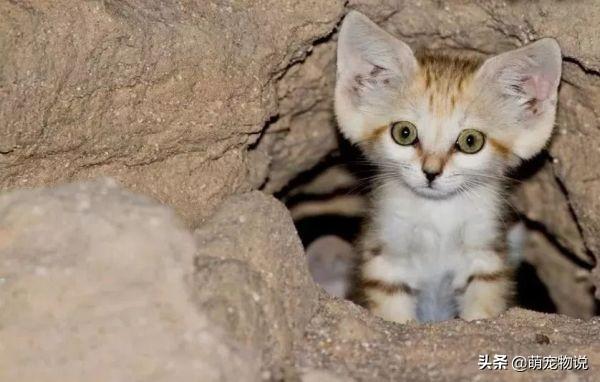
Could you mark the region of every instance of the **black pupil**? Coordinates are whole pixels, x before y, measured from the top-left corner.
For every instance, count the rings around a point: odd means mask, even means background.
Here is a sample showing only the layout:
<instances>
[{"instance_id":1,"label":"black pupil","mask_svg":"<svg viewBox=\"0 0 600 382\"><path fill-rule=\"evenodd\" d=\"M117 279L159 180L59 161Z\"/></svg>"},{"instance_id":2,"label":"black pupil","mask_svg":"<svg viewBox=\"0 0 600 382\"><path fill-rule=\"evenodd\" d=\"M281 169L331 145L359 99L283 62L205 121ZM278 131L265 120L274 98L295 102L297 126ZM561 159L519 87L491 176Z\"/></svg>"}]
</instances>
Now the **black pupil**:
<instances>
[{"instance_id":1,"label":"black pupil","mask_svg":"<svg viewBox=\"0 0 600 382\"><path fill-rule=\"evenodd\" d=\"M410 135L410 129L408 127L404 127L401 131L401 134L402 138L408 138Z\"/></svg>"},{"instance_id":2,"label":"black pupil","mask_svg":"<svg viewBox=\"0 0 600 382\"><path fill-rule=\"evenodd\" d=\"M468 146L473 146L475 142L475 137L473 135L469 135L468 137L467 135L466 142Z\"/></svg>"}]
</instances>

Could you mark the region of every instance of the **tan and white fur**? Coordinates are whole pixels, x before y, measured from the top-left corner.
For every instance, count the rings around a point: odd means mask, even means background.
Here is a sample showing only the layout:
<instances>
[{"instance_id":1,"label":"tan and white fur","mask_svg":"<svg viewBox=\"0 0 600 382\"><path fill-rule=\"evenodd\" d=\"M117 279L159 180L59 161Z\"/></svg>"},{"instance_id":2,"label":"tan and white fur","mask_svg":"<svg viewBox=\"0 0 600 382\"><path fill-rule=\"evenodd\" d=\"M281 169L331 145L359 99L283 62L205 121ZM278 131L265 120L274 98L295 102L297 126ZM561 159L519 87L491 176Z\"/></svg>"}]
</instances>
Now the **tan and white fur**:
<instances>
[{"instance_id":1,"label":"tan and white fur","mask_svg":"<svg viewBox=\"0 0 600 382\"><path fill-rule=\"evenodd\" d=\"M382 318L398 322L443 320L458 316L467 320L493 317L507 309L512 291L511 274L502 242L505 238L502 228L503 186L506 171L540 152L551 136L555 118L557 93L561 72L561 51L554 39L542 39L524 47L500 54L484 61L463 55L433 54L415 54L408 45L384 31L362 14L352 11L346 16L339 34L337 56L337 80L335 92L335 110L340 129L346 138L359 146L379 170L378 183L373 196L373 209L362 246L363 256L360 272L361 287L371 310ZM469 155L457 149L457 137L465 129L478 130L485 138L483 149ZM399 145L392 137L391 126L398 121L408 121L417 128L418 138L412 145Z\"/></svg>"}]
</instances>

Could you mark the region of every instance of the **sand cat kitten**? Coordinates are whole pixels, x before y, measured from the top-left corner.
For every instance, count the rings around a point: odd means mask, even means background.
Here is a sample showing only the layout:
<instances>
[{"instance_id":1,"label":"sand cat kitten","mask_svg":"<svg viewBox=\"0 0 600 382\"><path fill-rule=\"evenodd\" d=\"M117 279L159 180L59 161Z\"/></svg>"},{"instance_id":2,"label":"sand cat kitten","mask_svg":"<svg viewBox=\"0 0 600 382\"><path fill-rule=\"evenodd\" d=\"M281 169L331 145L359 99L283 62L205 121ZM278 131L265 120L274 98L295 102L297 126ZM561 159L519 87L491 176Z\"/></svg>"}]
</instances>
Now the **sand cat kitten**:
<instances>
[{"instance_id":1,"label":"sand cat kitten","mask_svg":"<svg viewBox=\"0 0 600 382\"><path fill-rule=\"evenodd\" d=\"M364 243L361 271L362 286L372 311L383 318L399 322L443 320L457 316L469 320L494 316L506 310L512 284L505 254L498 249L501 238L502 180L506 170L535 155L544 147L553 129L561 70L561 51L554 39L542 39L527 46L492 57L484 61L458 56L413 53L410 47L381 29L363 15L353 11L346 16L339 34L335 99L335 109L341 131L350 141L360 146L366 156L378 166L383 180L374 193L374 209Z\"/></svg>"}]
</instances>

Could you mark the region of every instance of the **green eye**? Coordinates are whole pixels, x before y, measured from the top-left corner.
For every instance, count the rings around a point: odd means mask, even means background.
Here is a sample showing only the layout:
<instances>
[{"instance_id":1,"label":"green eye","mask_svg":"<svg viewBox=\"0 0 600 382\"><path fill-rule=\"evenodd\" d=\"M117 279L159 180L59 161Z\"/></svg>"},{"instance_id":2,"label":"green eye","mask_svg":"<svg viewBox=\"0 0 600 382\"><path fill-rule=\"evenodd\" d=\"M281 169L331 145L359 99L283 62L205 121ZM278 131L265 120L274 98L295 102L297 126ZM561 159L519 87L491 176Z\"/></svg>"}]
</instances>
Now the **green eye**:
<instances>
[{"instance_id":1,"label":"green eye","mask_svg":"<svg viewBox=\"0 0 600 382\"><path fill-rule=\"evenodd\" d=\"M416 143L417 139L417 130L415 126L411 122L405 121L399 121L391 124L391 135L394 141L400 145L406 146Z\"/></svg>"},{"instance_id":2,"label":"green eye","mask_svg":"<svg viewBox=\"0 0 600 382\"><path fill-rule=\"evenodd\" d=\"M474 154L480 151L483 147L485 143L485 135L481 132L477 130L473 129L465 129L460 133L456 142L457 149L464 153L469 154Z\"/></svg>"}]
</instances>

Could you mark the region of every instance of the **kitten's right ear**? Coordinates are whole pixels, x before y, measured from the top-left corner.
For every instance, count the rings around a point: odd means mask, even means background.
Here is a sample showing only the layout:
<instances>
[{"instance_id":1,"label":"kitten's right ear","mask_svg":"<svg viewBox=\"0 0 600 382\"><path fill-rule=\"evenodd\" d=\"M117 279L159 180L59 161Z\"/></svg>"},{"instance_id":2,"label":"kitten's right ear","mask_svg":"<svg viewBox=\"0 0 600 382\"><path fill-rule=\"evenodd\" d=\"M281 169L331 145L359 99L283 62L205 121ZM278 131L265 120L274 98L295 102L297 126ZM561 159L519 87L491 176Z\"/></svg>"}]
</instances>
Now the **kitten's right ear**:
<instances>
[{"instance_id":1,"label":"kitten's right ear","mask_svg":"<svg viewBox=\"0 0 600 382\"><path fill-rule=\"evenodd\" d=\"M529 159L541 151L551 135L554 125L557 103L557 94L561 76L562 57L560 48L557 42L551 38L544 38L523 47L494 56L484 62L477 74L481 86L487 93L494 94L494 107L499 109L504 117L513 126L505 133L513 135L512 151L519 157L523 159Z\"/></svg>"},{"instance_id":2,"label":"kitten's right ear","mask_svg":"<svg viewBox=\"0 0 600 382\"><path fill-rule=\"evenodd\" d=\"M364 133L366 118L372 123L380 123L376 119L381 119L381 123L389 123L385 119L385 109L386 103L392 103L397 93L408 81L417 67L417 61L409 46L391 35L379 27L364 15L356 11L351 11L346 16L341 27L338 39L337 58L337 77L335 97L336 114L342 131L347 138L354 142L360 141Z\"/></svg>"}]
</instances>

